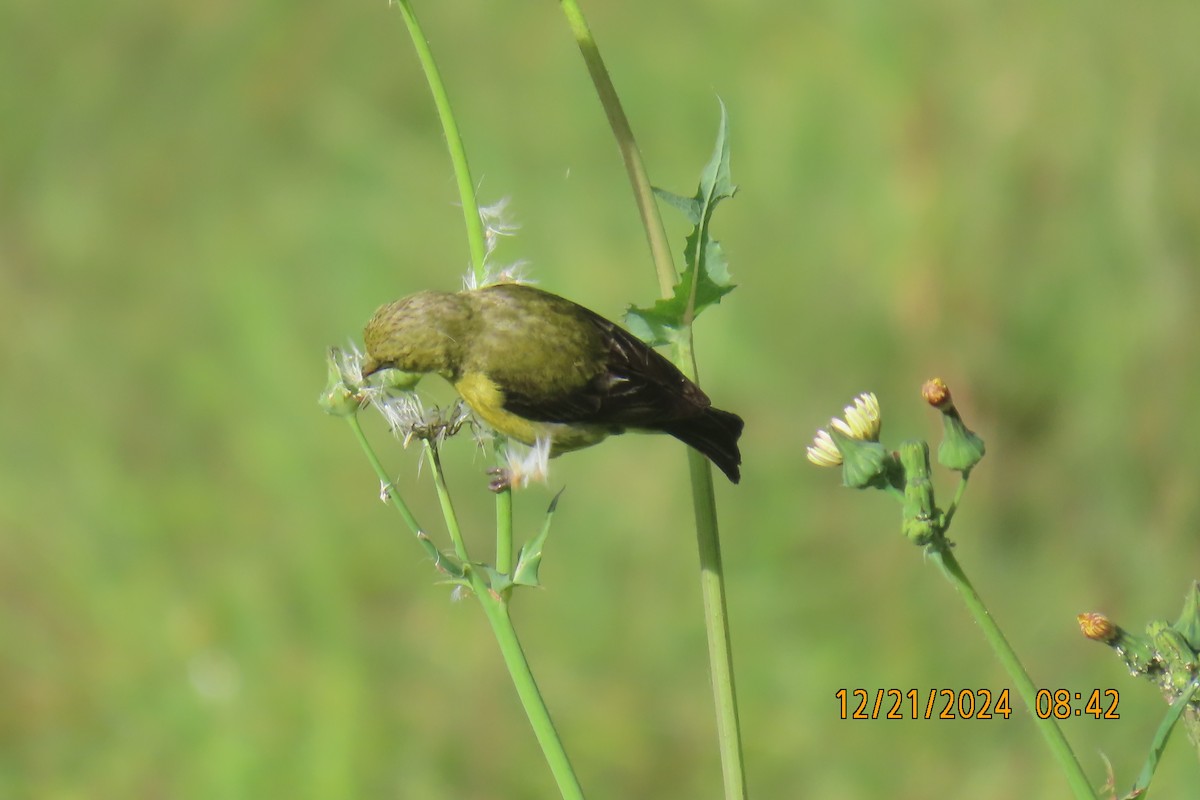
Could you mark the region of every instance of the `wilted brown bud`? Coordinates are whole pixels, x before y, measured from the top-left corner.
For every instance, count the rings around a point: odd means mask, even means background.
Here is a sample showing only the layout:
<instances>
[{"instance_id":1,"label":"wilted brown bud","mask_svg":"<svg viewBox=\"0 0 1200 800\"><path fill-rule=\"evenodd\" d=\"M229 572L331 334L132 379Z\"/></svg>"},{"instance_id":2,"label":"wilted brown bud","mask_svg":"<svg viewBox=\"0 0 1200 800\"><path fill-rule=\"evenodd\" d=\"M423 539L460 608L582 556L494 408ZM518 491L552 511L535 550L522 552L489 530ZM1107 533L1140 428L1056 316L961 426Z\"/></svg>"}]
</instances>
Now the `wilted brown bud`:
<instances>
[{"instance_id":1,"label":"wilted brown bud","mask_svg":"<svg viewBox=\"0 0 1200 800\"><path fill-rule=\"evenodd\" d=\"M930 405L942 411L946 411L954 407L948 386L939 378L932 378L924 383L921 390L923 399Z\"/></svg>"},{"instance_id":2,"label":"wilted brown bud","mask_svg":"<svg viewBox=\"0 0 1200 800\"><path fill-rule=\"evenodd\" d=\"M1103 615L1095 612L1078 614L1077 619L1081 632L1088 638L1096 641L1111 642L1117 635L1118 631L1117 627L1110 619Z\"/></svg>"}]
</instances>

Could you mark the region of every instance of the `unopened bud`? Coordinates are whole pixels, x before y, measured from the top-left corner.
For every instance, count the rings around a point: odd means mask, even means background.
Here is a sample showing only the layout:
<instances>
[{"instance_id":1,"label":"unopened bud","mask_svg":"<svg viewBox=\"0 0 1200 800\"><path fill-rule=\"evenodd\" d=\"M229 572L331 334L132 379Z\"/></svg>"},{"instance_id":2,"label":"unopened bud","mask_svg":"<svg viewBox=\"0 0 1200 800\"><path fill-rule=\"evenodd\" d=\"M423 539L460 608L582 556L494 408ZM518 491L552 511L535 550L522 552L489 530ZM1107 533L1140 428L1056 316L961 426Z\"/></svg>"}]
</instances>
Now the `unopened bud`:
<instances>
[{"instance_id":1,"label":"unopened bud","mask_svg":"<svg viewBox=\"0 0 1200 800\"><path fill-rule=\"evenodd\" d=\"M1164 621L1151 622L1147 628L1147 632L1167 674L1167 684L1176 691L1181 691L1195 679L1198 667L1197 656L1183 636Z\"/></svg>"},{"instance_id":2,"label":"unopened bud","mask_svg":"<svg viewBox=\"0 0 1200 800\"><path fill-rule=\"evenodd\" d=\"M836 427L831 426L829 433L842 456L843 462L843 485L852 488L865 488L872 487L881 488L886 485L891 465L890 455L880 443L859 440L846 435Z\"/></svg>"},{"instance_id":3,"label":"unopened bud","mask_svg":"<svg viewBox=\"0 0 1200 800\"><path fill-rule=\"evenodd\" d=\"M1089 612L1078 614L1077 619L1080 628L1085 637L1095 641L1110 642L1118 635L1118 628L1110 619L1103 615L1095 612Z\"/></svg>"},{"instance_id":4,"label":"unopened bud","mask_svg":"<svg viewBox=\"0 0 1200 800\"><path fill-rule=\"evenodd\" d=\"M949 469L965 473L970 471L982 458L985 452L984 440L967 428L954 404L948 386L939 378L933 378L925 383L922 388L922 397L941 412L943 421L943 439L938 449L938 460L940 464Z\"/></svg>"},{"instance_id":5,"label":"unopened bud","mask_svg":"<svg viewBox=\"0 0 1200 800\"><path fill-rule=\"evenodd\" d=\"M950 392L948 386L939 378L934 378L927 381L922 387L921 391L923 399L930 405L937 409L942 410L944 406L952 407L952 401Z\"/></svg>"},{"instance_id":6,"label":"unopened bud","mask_svg":"<svg viewBox=\"0 0 1200 800\"><path fill-rule=\"evenodd\" d=\"M1092 612L1077 615L1080 629L1087 638L1104 643L1115 650L1129 669L1132 675L1148 677L1159 674L1159 659L1151 642L1143 637L1131 634L1117 625L1105 615Z\"/></svg>"},{"instance_id":7,"label":"unopened bud","mask_svg":"<svg viewBox=\"0 0 1200 800\"><path fill-rule=\"evenodd\" d=\"M930 469L928 444L920 439L902 443L899 453L900 462L904 475L904 504L902 522L902 529L907 538L915 545L922 546L929 544L942 532L944 520L941 511L936 507Z\"/></svg>"}]
</instances>

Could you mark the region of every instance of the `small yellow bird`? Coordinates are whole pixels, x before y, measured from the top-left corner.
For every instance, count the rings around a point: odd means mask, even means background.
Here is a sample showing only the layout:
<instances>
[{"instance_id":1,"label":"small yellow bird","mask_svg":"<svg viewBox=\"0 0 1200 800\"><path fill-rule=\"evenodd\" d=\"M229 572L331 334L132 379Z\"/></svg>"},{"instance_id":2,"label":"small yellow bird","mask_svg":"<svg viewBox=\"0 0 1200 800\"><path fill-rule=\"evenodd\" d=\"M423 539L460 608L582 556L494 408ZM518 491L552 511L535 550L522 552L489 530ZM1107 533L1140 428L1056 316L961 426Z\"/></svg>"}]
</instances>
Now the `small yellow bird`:
<instances>
[{"instance_id":1,"label":"small yellow bird","mask_svg":"<svg viewBox=\"0 0 1200 800\"><path fill-rule=\"evenodd\" d=\"M744 426L740 416L713 407L707 395L663 356L624 329L576 303L528 285L506 283L455 293L424 291L380 307L363 331L367 354L363 367L363 376L388 367L416 374L437 373L450 382L475 413L496 431L528 445L549 438L552 456L598 443L609 435L634 430L665 432L703 453L735 484L740 480L738 439Z\"/></svg>"}]
</instances>

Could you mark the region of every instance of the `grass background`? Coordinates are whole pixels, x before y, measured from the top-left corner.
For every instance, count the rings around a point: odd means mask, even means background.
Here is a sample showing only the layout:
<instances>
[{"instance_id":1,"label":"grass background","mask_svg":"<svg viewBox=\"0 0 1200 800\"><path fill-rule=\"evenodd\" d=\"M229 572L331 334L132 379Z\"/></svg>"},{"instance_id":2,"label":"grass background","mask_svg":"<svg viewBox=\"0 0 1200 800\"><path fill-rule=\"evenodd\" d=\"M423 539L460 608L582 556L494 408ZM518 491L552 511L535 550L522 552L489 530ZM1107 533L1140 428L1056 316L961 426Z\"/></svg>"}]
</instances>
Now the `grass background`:
<instances>
[{"instance_id":1,"label":"grass background","mask_svg":"<svg viewBox=\"0 0 1200 800\"><path fill-rule=\"evenodd\" d=\"M730 108L736 197L716 223L740 288L697 329L703 380L716 402L745 416L743 485L718 487L750 787L755 796L1062 798L1067 789L1019 703L1010 721L840 721L838 688L1003 689L1005 677L947 585L898 534L899 509L881 495L851 493L802 458L811 433L862 389L880 394L887 442L939 433L916 393L922 379L941 374L990 448L953 530L959 557L1042 687L1120 690L1120 721L1069 720L1064 729L1090 774L1103 781L1102 751L1128 786L1165 706L1106 651L1077 634L1075 613L1100 609L1135 630L1154 617L1172 618L1197 569L1200 324L1196 313L1200 202L1200 62L1193 53L1200 5L1174 0L1124 7L1021 0L1005 4L822 2L591 4L588 11L657 185L688 193L712 145L719 95ZM541 798L555 793L477 607L453 603L378 492L349 431L317 410L325 347L355 337L377 304L425 287L456 288L468 258L442 138L398 14L381 3L113 3L5 4L0 18L0 314L0 796L19 798ZM535 670L584 783L595 797L717 798L719 783L683 453L669 438L627 437L555 462L554 488L567 485L542 573L547 589L519 596L515 613ZM538 283L611 317L655 294L654 277L617 154L563 19L553 5L454 1L418 6L446 76L485 202L508 194L524 229L499 255L530 260ZM482 547L493 511L466 441L451 467L464 516ZM1161 797L1185 797L1195 785L1196 758L1181 737L1170 748L1159 777ZM415 453L390 450L422 520L436 519L428 484L415 480ZM518 498L518 524L531 533L552 493L536 488Z\"/></svg>"}]
</instances>

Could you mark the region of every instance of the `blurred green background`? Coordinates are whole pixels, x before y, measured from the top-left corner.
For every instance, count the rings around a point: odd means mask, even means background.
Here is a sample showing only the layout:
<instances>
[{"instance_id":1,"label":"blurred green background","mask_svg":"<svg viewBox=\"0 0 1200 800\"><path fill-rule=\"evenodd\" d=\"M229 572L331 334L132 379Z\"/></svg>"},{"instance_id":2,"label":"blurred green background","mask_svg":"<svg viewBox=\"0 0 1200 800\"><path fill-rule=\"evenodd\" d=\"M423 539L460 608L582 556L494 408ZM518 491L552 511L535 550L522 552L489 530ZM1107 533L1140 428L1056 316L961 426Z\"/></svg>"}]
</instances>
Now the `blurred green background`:
<instances>
[{"instance_id":1,"label":"blurred green background","mask_svg":"<svg viewBox=\"0 0 1200 800\"><path fill-rule=\"evenodd\" d=\"M884 406L884 441L939 436L938 420L916 394L925 377L942 375L989 449L953 531L959 557L1042 687L1120 690L1119 721L1072 720L1063 727L1096 784L1109 757L1122 788L1132 782L1165 705L1103 648L1078 635L1075 614L1099 609L1135 630L1154 617L1174 618L1189 581L1198 577L1200 148L1200 5L1184 0L1138 4L817 1L812 3L591 3L587 9L656 183L689 194L711 149L719 95L729 107L737 198L720 209L716 226L740 288L698 326L702 381L717 403L746 417L743 484L718 484L749 782L756 798L1064 798L1067 787L1018 701L1010 721L840 721L838 688L1002 689L1008 681L948 585L900 535L898 507L882 495L851 492L804 460L804 444L859 391L876 390ZM555 791L476 605L453 602L391 510L345 425L319 413L325 347L355 338L376 305L422 288L457 288L468 259L443 139L398 12L376 3L113 3L4 4L0 16L0 352L5 378L0 448L0 796L18 798L544 798ZM520 594L514 608L528 653L584 784L595 798L718 798L719 782L684 455L670 438L631 436L555 461L552 489L566 485L539 590ZM655 280L620 162L573 42L555 5L456 1L418 5L455 101L484 202L508 196L523 230L498 256L529 259L538 283L611 317L655 295ZM460 509L483 553L493 512L468 441L448 448ZM438 519L416 460L370 426L427 526ZM1160 769L1160 797L1194 796L1196 757L1180 736ZM517 497L520 531L534 531L552 491L536 487Z\"/></svg>"}]
</instances>

